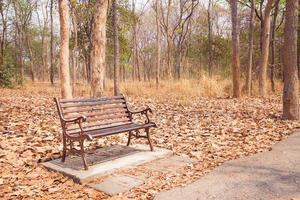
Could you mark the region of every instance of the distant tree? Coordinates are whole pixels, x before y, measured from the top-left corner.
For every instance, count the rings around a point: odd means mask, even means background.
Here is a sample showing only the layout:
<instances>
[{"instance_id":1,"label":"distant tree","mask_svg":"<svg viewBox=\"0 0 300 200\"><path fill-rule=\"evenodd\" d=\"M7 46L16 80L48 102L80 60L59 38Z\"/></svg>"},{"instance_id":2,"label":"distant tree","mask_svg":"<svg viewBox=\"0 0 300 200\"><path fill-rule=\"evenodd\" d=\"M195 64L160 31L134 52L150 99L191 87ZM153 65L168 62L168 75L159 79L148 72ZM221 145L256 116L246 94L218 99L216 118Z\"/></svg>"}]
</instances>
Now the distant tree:
<instances>
[{"instance_id":1,"label":"distant tree","mask_svg":"<svg viewBox=\"0 0 300 200\"><path fill-rule=\"evenodd\" d=\"M265 7L264 12L263 18L262 37L262 54L260 60L259 82L259 93L262 97L266 96L267 92L267 72L269 56L270 36L271 16L271 12L274 5L275 0L268 0Z\"/></svg>"},{"instance_id":2,"label":"distant tree","mask_svg":"<svg viewBox=\"0 0 300 200\"><path fill-rule=\"evenodd\" d=\"M71 7L71 12L73 29L74 41L74 43L72 51L72 62L73 66L72 77L72 83L73 95L75 95L76 81L76 75L78 68L78 59L79 61L78 56L79 51L78 48L78 25L77 27L78 22L76 13L77 1L78 0L72 0L70 1Z\"/></svg>"},{"instance_id":3,"label":"distant tree","mask_svg":"<svg viewBox=\"0 0 300 200\"><path fill-rule=\"evenodd\" d=\"M95 5L96 13L95 11L93 33L92 38L93 36L92 43L93 41L92 48L91 58L92 70L91 94L94 97L101 96L103 95L104 89L105 68L106 36L106 24L107 18L108 0L97 0Z\"/></svg>"},{"instance_id":4,"label":"distant tree","mask_svg":"<svg viewBox=\"0 0 300 200\"><path fill-rule=\"evenodd\" d=\"M12 1L12 2L14 13L15 36L16 59L18 63L18 66L20 70L20 83L23 84L25 67L23 56L25 51L25 47L27 47L26 40L26 31L28 30L29 22L30 24L32 13L32 9L28 7L30 6L28 2L13 0ZM31 69L31 74L33 74L33 72Z\"/></svg>"},{"instance_id":5,"label":"distant tree","mask_svg":"<svg viewBox=\"0 0 300 200\"><path fill-rule=\"evenodd\" d=\"M172 0L167 0L167 4L166 8L163 7L163 3L161 1L160 8L160 15L161 13L160 21L162 28L165 34L167 44L166 51L167 72L167 76L170 80L172 77L172 57L171 59L172 51L172 40L173 35L171 30L170 15L172 11Z\"/></svg>"},{"instance_id":6,"label":"distant tree","mask_svg":"<svg viewBox=\"0 0 300 200\"><path fill-rule=\"evenodd\" d=\"M4 53L5 47L7 43L7 37L8 21L8 17L7 12L8 14L9 6L10 2L0 2L0 14L2 26L2 30L0 34L0 66L3 65L4 61Z\"/></svg>"},{"instance_id":7,"label":"distant tree","mask_svg":"<svg viewBox=\"0 0 300 200\"><path fill-rule=\"evenodd\" d=\"M298 67L298 80L300 77L300 12L298 12L298 27L297 31L298 29L297 44L297 59L298 63L297 61ZM299 6L300 4L300 0L298 0Z\"/></svg>"},{"instance_id":8,"label":"distant tree","mask_svg":"<svg viewBox=\"0 0 300 200\"><path fill-rule=\"evenodd\" d=\"M272 92L275 92L275 61L276 45L275 41L276 29L277 28L276 25L279 9L279 1L277 1L276 0L275 5L273 16L271 30L271 63L270 62L271 67L271 71L270 76Z\"/></svg>"},{"instance_id":9,"label":"distant tree","mask_svg":"<svg viewBox=\"0 0 300 200\"><path fill-rule=\"evenodd\" d=\"M296 0L286 0L286 19L284 33L284 49L283 54L284 74L284 78L283 101L283 119L295 120L299 120L299 87L297 69L297 30L298 22L299 2Z\"/></svg>"},{"instance_id":10,"label":"distant tree","mask_svg":"<svg viewBox=\"0 0 300 200\"><path fill-rule=\"evenodd\" d=\"M138 79L138 81L141 81L140 64L139 66L138 49L138 32L137 28L138 24L138 17L136 14L136 0L132 0L132 15L134 16L133 20L132 29L132 76L133 80Z\"/></svg>"},{"instance_id":11,"label":"distant tree","mask_svg":"<svg viewBox=\"0 0 300 200\"><path fill-rule=\"evenodd\" d=\"M60 70L61 88L61 92L62 98L72 98L72 93L70 77L69 62L69 11L68 0L60 0L58 1L59 5L59 9L60 27L60 34L61 38L60 45Z\"/></svg>"},{"instance_id":12,"label":"distant tree","mask_svg":"<svg viewBox=\"0 0 300 200\"><path fill-rule=\"evenodd\" d=\"M53 23L53 14L54 0L51 0L50 3L50 81L53 86L54 84L54 58L55 60L54 55L54 33L53 28L54 30Z\"/></svg>"},{"instance_id":13,"label":"distant tree","mask_svg":"<svg viewBox=\"0 0 300 200\"><path fill-rule=\"evenodd\" d=\"M119 33L118 29L119 21L118 7L117 0L113 0L112 2L113 18L113 28L114 42L113 40L114 45L113 50L114 48L114 95L119 95L120 93L120 61L119 42Z\"/></svg>"},{"instance_id":14,"label":"distant tree","mask_svg":"<svg viewBox=\"0 0 300 200\"><path fill-rule=\"evenodd\" d=\"M208 3L207 15L208 25L208 66L209 76L212 77L212 69L213 65L212 60L213 55L212 54L212 21L211 17L212 7L212 2L213 4L212 0L209 0Z\"/></svg>"},{"instance_id":15,"label":"distant tree","mask_svg":"<svg viewBox=\"0 0 300 200\"><path fill-rule=\"evenodd\" d=\"M160 43L161 37L160 20L160 7L161 0L156 0L156 33L156 86L158 89L159 80L159 76L161 60L161 48Z\"/></svg>"},{"instance_id":16,"label":"distant tree","mask_svg":"<svg viewBox=\"0 0 300 200\"><path fill-rule=\"evenodd\" d=\"M239 55L240 57L240 51L239 32L239 28L238 11L237 0L230 0L231 9L232 23L232 53L233 51L232 58L232 70L233 90L233 96L234 98L238 98L241 96L240 85L240 60Z\"/></svg>"},{"instance_id":17,"label":"distant tree","mask_svg":"<svg viewBox=\"0 0 300 200\"><path fill-rule=\"evenodd\" d=\"M192 17L196 8L200 1L196 0L192 0L192 1L188 0L184 0L179 2L179 15L176 22L172 32L173 36L173 45L175 48L175 55L174 53L175 59L175 78L179 80L181 77L182 66L181 62L183 54L184 46L185 43L187 39L187 34L188 34L191 27L191 25Z\"/></svg>"},{"instance_id":18,"label":"distant tree","mask_svg":"<svg viewBox=\"0 0 300 200\"><path fill-rule=\"evenodd\" d=\"M252 76L253 62L253 58L254 50L253 46L254 42L254 31L255 13L255 0L250 0L251 2L251 11L249 23L249 37L248 62L248 66L246 74L246 82L245 87L247 95L251 95Z\"/></svg>"}]
</instances>

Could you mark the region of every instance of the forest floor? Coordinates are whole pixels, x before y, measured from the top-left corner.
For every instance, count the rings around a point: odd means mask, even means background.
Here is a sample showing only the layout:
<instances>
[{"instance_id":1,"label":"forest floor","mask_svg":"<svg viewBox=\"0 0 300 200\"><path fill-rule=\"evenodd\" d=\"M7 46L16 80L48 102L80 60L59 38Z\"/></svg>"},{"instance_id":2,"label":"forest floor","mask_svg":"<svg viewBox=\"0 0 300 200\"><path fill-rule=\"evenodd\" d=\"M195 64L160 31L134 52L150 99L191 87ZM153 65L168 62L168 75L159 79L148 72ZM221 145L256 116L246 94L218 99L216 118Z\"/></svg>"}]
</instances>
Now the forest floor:
<instances>
[{"instance_id":1,"label":"forest floor","mask_svg":"<svg viewBox=\"0 0 300 200\"><path fill-rule=\"evenodd\" d=\"M145 183L129 192L120 195L111 199L133 198L138 199L152 199L156 193L170 189L177 186L185 186L226 161L254 154L258 152L272 150L272 145L285 138L300 126L300 122L285 121L281 120L281 96L274 95L267 98L251 98L231 99L227 97L202 97L198 94L183 97L179 94L175 95L167 94L162 90L157 90L153 87L151 92L142 94L125 91L131 107L138 108L148 104L154 111L151 117L158 125L157 129L152 131L153 146L171 149L175 155L187 155L192 159L193 163L174 173L158 171L150 171L142 165L134 168L117 172L121 174L136 175L143 174L147 177ZM51 87L47 84L38 84L18 89L0 89L0 194L0 199L100 199L105 199L109 197L84 185L76 184L70 179L58 173L50 172L38 163L46 160L59 157L62 147L60 139L60 124L53 100L59 93L58 87ZM100 139L90 144L90 149L99 146L114 144L127 141L127 134ZM144 140L134 140L133 143L144 143Z\"/></svg>"}]
</instances>

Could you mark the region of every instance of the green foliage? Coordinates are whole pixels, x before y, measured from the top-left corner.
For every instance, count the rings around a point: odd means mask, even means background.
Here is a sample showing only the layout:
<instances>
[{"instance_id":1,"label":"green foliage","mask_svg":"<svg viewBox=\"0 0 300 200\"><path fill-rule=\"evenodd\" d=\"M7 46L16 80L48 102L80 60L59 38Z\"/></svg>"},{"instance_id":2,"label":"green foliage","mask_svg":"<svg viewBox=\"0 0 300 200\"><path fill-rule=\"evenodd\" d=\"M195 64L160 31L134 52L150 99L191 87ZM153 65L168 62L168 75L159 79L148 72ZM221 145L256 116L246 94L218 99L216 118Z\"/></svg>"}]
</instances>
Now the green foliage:
<instances>
[{"instance_id":1,"label":"green foliage","mask_svg":"<svg viewBox=\"0 0 300 200\"><path fill-rule=\"evenodd\" d=\"M4 58L3 63L4 64L0 65L0 87L11 88L15 86L15 81L17 78L17 76L15 64L12 58L12 52L7 52L7 54Z\"/></svg>"},{"instance_id":2,"label":"green foliage","mask_svg":"<svg viewBox=\"0 0 300 200\"><path fill-rule=\"evenodd\" d=\"M15 77L16 75L15 70L16 72L15 67L9 64L5 65L0 66L0 87L11 88L15 85L14 82Z\"/></svg>"},{"instance_id":3,"label":"green foliage","mask_svg":"<svg viewBox=\"0 0 300 200\"><path fill-rule=\"evenodd\" d=\"M129 65L129 61L131 56L132 49L131 48L131 41L130 41L128 36L132 29L133 24L136 19L136 15L135 17L132 12L128 7L128 6L125 2L121 2L118 7L119 16L119 24L118 31L119 35L120 55L120 62L121 66L123 66L127 69L128 69L132 66ZM107 59L108 63L112 63L113 57L113 39L114 41L113 35L112 14L112 9L111 9L108 16L107 23L107 50L106 48Z\"/></svg>"},{"instance_id":4,"label":"green foliage","mask_svg":"<svg viewBox=\"0 0 300 200\"><path fill-rule=\"evenodd\" d=\"M15 87L17 85L21 84L22 81L21 80L19 74L17 70L15 56L15 48L9 45L8 45L4 52L3 64L1 65L0 66L0 87L11 88Z\"/></svg>"},{"instance_id":5,"label":"green foliage","mask_svg":"<svg viewBox=\"0 0 300 200\"><path fill-rule=\"evenodd\" d=\"M231 43L230 39L221 36L215 35L213 36L212 51L212 57L215 73L217 69L222 75L226 76L230 74L230 69L231 65L230 61L231 55ZM188 58L195 60L202 63L207 64L208 62L209 55L208 54L209 50L208 49L208 39L206 35L202 35L200 34L198 35L196 34L192 36L191 41L188 47L188 55L187 53Z\"/></svg>"}]
</instances>

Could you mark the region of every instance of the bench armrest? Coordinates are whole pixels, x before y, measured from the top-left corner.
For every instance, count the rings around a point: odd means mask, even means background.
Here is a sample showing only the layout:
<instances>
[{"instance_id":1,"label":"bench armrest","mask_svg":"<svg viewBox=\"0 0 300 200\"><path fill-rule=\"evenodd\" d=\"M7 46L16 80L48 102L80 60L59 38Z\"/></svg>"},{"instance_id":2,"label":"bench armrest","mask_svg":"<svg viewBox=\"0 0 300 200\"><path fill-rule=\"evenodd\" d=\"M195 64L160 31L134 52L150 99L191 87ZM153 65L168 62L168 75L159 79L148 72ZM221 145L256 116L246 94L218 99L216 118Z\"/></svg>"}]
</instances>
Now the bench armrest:
<instances>
[{"instance_id":1,"label":"bench armrest","mask_svg":"<svg viewBox=\"0 0 300 200\"><path fill-rule=\"evenodd\" d=\"M61 119L66 123L72 123L70 122L78 123L85 122L86 121L86 117L84 116L79 116L79 117L71 119L67 119L63 118Z\"/></svg>"},{"instance_id":2,"label":"bench armrest","mask_svg":"<svg viewBox=\"0 0 300 200\"><path fill-rule=\"evenodd\" d=\"M128 110L130 114L130 115L132 119L132 115L137 114L141 114L146 116L146 123L150 123L150 118L149 120L148 112L151 113L152 113L152 112L151 108L147 106L144 110L136 111L132 111Z\"/></svg>"},{"instance_id":3,"label":"bench armrest","mask_svg":"<svg viewBox=\"0 0 300 200\"><path fill-rule=\"evenodd\" d=\"M145 114L143 113L147 114L147 112L153 113L152 112L151 108L147 106L145 109L137 111L133 111L129 110L130 113L133 114L140 114L138 113L143 114Z\"/></svg>"},{"instance_id":4,"label":"bench armrest","mask_svg":"<svg viewBox=\"0 0 300 200\"><path fill-rule=\"evenodd\" d=\"M79 137L84 137L88 138L90 140L94 139L89 135L84 133L83 126L82 127L82 122L85 122L87 118L85 118L87 117L82 115L82 116L72 119L66 119L62 118L62 120L64 124L63 127L65 135L66 134L70 137L79 138L77 137L75 137L68 134L67 131L66 126L65 128L66 123L73 123L71 122L78 124L79 128L80 128L80 132L81 132Z\"/></svg>"}]
</instances>

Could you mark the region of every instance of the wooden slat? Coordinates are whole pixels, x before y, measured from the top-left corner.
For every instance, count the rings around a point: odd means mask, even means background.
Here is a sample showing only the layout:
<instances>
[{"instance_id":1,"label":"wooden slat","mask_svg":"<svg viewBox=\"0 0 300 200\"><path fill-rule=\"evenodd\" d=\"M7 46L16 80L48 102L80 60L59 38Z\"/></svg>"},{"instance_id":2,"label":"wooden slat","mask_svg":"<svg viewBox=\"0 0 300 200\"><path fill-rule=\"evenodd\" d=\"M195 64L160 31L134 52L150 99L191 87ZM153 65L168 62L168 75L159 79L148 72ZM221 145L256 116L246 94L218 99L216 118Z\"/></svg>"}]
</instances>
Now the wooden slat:
<instances>
[{"instance_id":1,"label":"wooden slat","mask_svg":"<svg viewBox=\"0 0 300 200\"><path fill-rule=\"evenodd\" d=\"M111 135L126 132L136 130L152 127L156 126L153 124L146 124L142 125L132 124L133 125L129 125L121 126L116 128L114 127L106 129L100 130L96 130L88 132L86 133L94 137L99 137Z\"/></svg>"},{"instance_id":2,"label":"wooden slat","mask_svg":"<svg viewBox=\"0 0 300 200\"><path fill-rule=\"evenodd\" d=\"M148 124L141 124L143 125L135 124L132 123L130 124L123 125L111 127L100 129L98 129L86 130L86 133L94 137L98 137L110 135L126 132L135 130L142 129L146 128L153 127L156 125L152 123ZM74 134L79 133L74 131L69 134Z\"/></svg>"},{"instance_id":3,"label":"wooden slat","mask_svg":"<svg viewBox=\"0 0 300 200\"><path fill-rule=\"evenodd\" d=\"M122 113L127 115L128 116L129 116L128 112L126 108L124 110L124 108L122 109L106 109L102 111L99 110L87 112L80 112L68 113L63 116L67 119L75 118L84 115L82 116L90 117L101 116L105 115L118 114Z\"/></svg>"},{"instance_id":4,"label":"wooden slat","mask_svg":"<svg viewBox=\"0 0 300 200\"><path fill-rule=\"evenodd\" d=\"M83 130L88 129L94 127L103 128L101 127L110 126L114 126L118 124L120 124L121 126L121 124L126 122L130 122L133 123L127 118L120 118L118 119L117 119L113 121L101 121L91 122L84 124L83 128L85 129ZM75 129L78 129L78 125L73 124L68 126L68 130L71 131Z\"/></svg>"},{"instance_id":5,"label":"wooden slat","mask_svg":"<svg viewBox=\"0 0 300 200\"><path fill-rule=\"evenodd\" d=\"M124 99L124 97L122 96L114 96L112 97L108 97L92 98L82 98L66 99L59 99L59 102L63 104L64 103L80 102L91 102L100 101L107 100L120 99Z\"/></svg>"},{"instance_id":6,"label":"wooden slat","mask_svg":"<svg viewBox=\"0 0 300 200\"><path fill-rule=\"evenodd\" d=\"M112 128L117 127L121 127L132 124L134 123L130 122L122 122L124 123L117 125L119 124L117 124L113 126L108 125L99 127L100 126L96 126L88 127L84 128L84 131L87 132L97 130L101 130L99 129L103 130ZM79 128L75 128L73 129L69 129L68 132L72 134L80 132L80 129Z\"/></svg>"},{"instance_id":7,"label":"wooden slat","mask_svg":"<svg viewBox=\"0 0 300 200\"><path fill-rule=\"evenodd\" d=\"M68 108L66 108L63 110L63 114L79 112L92 111L104 110L108 109L121 108L126 108L126 105L124 104L119 104L115 105L111 105L99 106L83 108L75 108L77 107L71 108L66 109Z\"/></svg>"},{"instance_id":8,"label":"wooden slat","mask_svg":"<svg viewBox=\"0 0 300 200\"><path fill-rule=\"evenodd\" d=\"M91 123L96 122L97 122L97 126L99 126L113 124L121 122L126 122L131 120L127 117L121 117L123 118L119 117L121 118L113 118L105 120L98 120L98 118L93 119L89 119L91 120L85 123L87 124L83 127L87 127L91 126ZM94 126L93 124L92 126Z\"/></svg>"},{"instance_id":9,"label":"wooden slat","mask_svg":"<svg viewBox=\"0 0 300 200\"><path fill-rule=\"evenodd\" d=\"M61 104L61 106L64 110L64 108L75 107L93 106L99 105L116 104L121 103L125 103L125 100L123 99L119 100L110 100L104 101L88 102L79 102L75 103Z\"/></svg>"},{"instance_id":10,"label":"wooden slat","mask_svg":"<svg viewBox=\"0 0 300 200\"><path fill-rule=\"evenodd\" d=\"M102 116L88 117L86 123L97 121L112 120L116 120L120 118L128 118L129 121L129 117L128 114L124 113L120 113L122 114L105 115Z\"/></svg>"}]
</instances>

